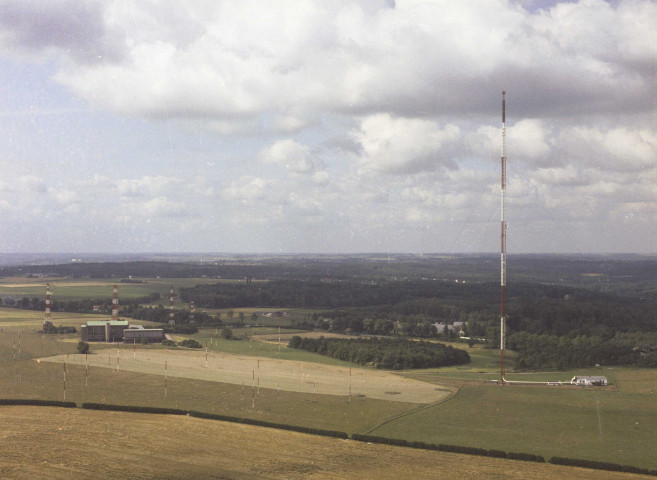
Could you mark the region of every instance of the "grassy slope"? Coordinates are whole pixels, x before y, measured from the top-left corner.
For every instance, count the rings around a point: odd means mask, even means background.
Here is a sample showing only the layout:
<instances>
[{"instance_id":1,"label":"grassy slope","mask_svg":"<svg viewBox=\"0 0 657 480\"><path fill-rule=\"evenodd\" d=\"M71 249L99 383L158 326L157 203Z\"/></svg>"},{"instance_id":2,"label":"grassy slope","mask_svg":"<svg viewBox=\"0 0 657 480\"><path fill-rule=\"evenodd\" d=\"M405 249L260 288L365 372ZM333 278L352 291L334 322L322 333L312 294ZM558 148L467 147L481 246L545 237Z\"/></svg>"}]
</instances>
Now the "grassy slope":
<instances>
[{"instance_id":1,"label":"grassy slope","mask_svg":"<svg viewBox=\"0 0 657 480\"><path fill-rule=\"evenodd\" d=\"M619 391L612 387L605 389L596 388L499 385L477 383L462 386L458 394L443 404L429 408L388 423L373 431L373 434L428 442L447 443L538 454L546 457L557 456L588 459L646 467L653 469L657 468L657 458L654 440L657 429L656 403L657 371L616 369L615 376L619 378ZM445 379L438 375L433 380L443 383Z\"/></svg>"},{"instance_id":2,"label":"grassy slope","mask_svg":"<svg viewBox=\"0 0 657 480\"><path fill-rule=\"evenodd\" d=\"M167 416L35 407L0 407L0 449L3 453L0 463L0 475L4 479L81 479L112 478L118 480L138 478L179 479L229 478L238 480L259 478L282 479L314 479L355 478L380 480L406 478L466 478L476 480L504 479L542 480L563 479L584 480L594 476L599 480L642 478L635 475L505 460L427 451L333 439L279 430L178 416Z\"/></svg>"}]
</instances>

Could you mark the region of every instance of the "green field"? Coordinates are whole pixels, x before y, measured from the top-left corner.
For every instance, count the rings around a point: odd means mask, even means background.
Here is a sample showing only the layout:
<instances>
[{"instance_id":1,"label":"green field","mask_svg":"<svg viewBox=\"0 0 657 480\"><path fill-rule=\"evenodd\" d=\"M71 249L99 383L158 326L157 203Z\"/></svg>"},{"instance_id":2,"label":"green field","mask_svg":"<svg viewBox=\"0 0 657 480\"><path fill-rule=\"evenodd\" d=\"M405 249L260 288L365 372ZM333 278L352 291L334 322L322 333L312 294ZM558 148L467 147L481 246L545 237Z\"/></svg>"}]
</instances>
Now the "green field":
<instances>
[{"instance_id":1,"label":"green field","mask_svg":"<svg viewBox=\"0 0 657 480\"><path fill-rule=\"evenodd\" d=\"M585 389L577 387L550 387L485 385L479 386L466 385L461 388L458 394L443 404L403 417L374 430L372 434L435 443L447 443L538 454L546 457L556 456L581 458L653 468L657 466L655 441L657 397L653 394L625 393L600 389ZM657 375L653 375L653 382L657 379Z\"/></svg>"},{"instance_id":2,"label":"green field","mask_svg":"<svg viewBox=\"0 0 657 480\"><path fill-rule=\"evenodd\" d=\"M256 328L231 328L234 333L240 340L227 340L221 337L221 328L202 329L195 335L172 335L173 339L180 340L187 338L193 338L214 351L219 351L234 354L247 355L305 362L311 362L332 365L351 366L355 368L360 368L359 366L315 353L294 349L287 348L287 341L283 338L279 347L278 343L258 341L257 336L264 335L277 335L277 329L272 327L260 327ZM290 330L282 331L289 335ZM302 333L299 331L290 331L296 333ZM256 338L247 337L247 333L251 336Z\"/></svg>"}]
</instances>

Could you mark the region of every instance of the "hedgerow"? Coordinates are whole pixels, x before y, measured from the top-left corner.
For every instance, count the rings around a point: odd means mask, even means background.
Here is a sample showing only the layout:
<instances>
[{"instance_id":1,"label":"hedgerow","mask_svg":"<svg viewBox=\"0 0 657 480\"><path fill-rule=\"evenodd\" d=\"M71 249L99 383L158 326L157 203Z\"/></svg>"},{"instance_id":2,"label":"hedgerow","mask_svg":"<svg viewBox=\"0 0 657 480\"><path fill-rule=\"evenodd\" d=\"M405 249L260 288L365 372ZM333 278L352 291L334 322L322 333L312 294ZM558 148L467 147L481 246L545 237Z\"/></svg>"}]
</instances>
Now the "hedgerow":
<instances>
[{"instance_id":1,"label":"hedgerow","mask_svg":"<svg viewBox=\"0 0 657 480\"><path fill-rule=\"evenodd\" d=\"M91 403L82 403L81 408L85 409L128 412L139 413L166 414L175 415L187 415L188 411L180 409L157 407L140 406L118 405Z\"/></svg>"},{"instance_id":2,"label":"hedgerow","mask_svg":"<svg viewBox=\"0 0 657 480\"><path fill-rule=\"evenodd\" d=\"M408 441L401 439L397 439L363 434L353 433L350 438L357 441L391 445L429 450L436 450L445 452L471 455L486 456L516 460L530 461L542 463L546 460L541 456L531 454L512 452L506 452L499 450L489 450L473 447L439 444L430 444L418 441Z\"/></svg>"},{"instance_id":3,"label":"hedgerow","mask_svg":"<svg viewBox=\"0 0 657 480\"><path fill-rule=\"evenodd\" d=\"M647 475L657 476L657 471L637 467L633 466L588 460L566 458L564 457L551 457L549 463L561 465L572 466L602 470L635 473Z\"/></svg>"},{"instance_id":4,"label":"hedgerow","mask_svg":"<svg viewBox=\"0 0 657 480\"><path fill-rule=\"evenodd\" d=\"M348 434L344 432L319 429L315 428L269 422L261 420L228 416L217 414L212 414L203 412L189 411L188 414L193 417L239 423L293 431L329 437L346 439L349 438Z\"/></svg>"}]
</instances>

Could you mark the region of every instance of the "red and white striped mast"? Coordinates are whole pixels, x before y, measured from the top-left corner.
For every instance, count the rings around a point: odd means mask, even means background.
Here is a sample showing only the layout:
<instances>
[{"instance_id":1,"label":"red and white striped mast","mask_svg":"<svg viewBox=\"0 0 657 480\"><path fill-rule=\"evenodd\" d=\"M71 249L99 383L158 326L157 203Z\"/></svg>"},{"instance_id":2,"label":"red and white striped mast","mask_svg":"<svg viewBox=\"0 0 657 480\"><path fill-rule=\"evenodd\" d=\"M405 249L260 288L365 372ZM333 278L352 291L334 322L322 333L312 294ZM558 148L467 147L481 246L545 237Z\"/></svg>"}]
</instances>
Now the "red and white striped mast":
<instances>
[{"instance_id":1,"label":"red and white striped mast","mask_svg":"<svg viewBox=\"0 0 657 480\"><path fill-rule=\"evenodd\" d=\"M112 316L111 320L114 321L118 321L119 319L119 312L118 289L118 285L115 284L113 287L112 308Z\"/></svg>"},{"instance_id":2,"label":"red and white striped mast","mask_svg":"<svg viewBox=\"0 0 657 480\"><path fill-rule=\"evenodd\" d=\"M501 289L500 293L501 297L500 338L500 383L504 383L504 356L506 327L505 304L506 268L506 233L505 210L506 167L505 144L505 90L502 93L502 130L501 135L502 139L501 146L501 279Z\"/></svg>"},{"instance_id":3,"label":"red and white striped mast","mask_svg":"<svg viewBox=\"0 0 657 480\"><path fill-rule=\"evenodd\" d=\"M46 292L45 308L44 325L50 323L52 323L51 314L51 294L50 285L48 282Z\"/></svg>"},{"instance_id":4,"label":"red and white striped mast","mask_svg":"<svg viewBox=\"0 0 657 480\"><path fill-rule=\"evenodd\" d=\"M175 325L174 312L174 288L175 287L171 286L169 300L170 298L170 312L168 324L172 326Z\"/></svg>"},{"instance_id":5,"label":"red and white striped mast","mask_svg":"<svg viewBox=\"0 0 657 480\"><path fill-rule=\"evenodd\" d=\"M195 304L193 300L190 303L190 316L189 323L191 324L195 324Z\"/></svg>"}]
</instances>

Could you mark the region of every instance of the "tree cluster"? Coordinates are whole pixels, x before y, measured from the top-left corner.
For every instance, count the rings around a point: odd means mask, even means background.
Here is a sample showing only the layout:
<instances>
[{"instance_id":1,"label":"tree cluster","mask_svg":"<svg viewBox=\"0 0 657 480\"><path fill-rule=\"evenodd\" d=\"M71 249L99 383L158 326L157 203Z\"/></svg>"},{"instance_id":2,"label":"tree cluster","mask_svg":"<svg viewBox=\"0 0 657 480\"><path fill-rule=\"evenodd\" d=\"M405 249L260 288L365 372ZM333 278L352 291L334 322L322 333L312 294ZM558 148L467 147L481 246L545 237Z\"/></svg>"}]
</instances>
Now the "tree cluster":
<instances>
[{"instance_id":1,"label":"tree cluster","mask_svg":"<svg viewBox=\"0 0 657 480\"><path fill-rule=\"evenodd\" d=\"M288 344L290 348L301 349L325 355L330 357L363 365L393 370L427 368L466 364L470 361L469 354L465 351L442 344L402 339L392 339L362 338L355 339L327 338L321 337L316 339L293 336Z\"/></svg>"},{"instance_id":2,"label":"tree cluster","mask_svg":"<svg viewBox=\"0 0 657 480\"><path fill-rule=\"evenodd\" d=\"M506 347L519 353L515 365L517 369L533 369L551 367L562 369L593 366L597 364L602 365L633 365L649 367L657 367L657 335L653 334L629 333L618 333L610 338L598 336L564 336L531 334L526 332L517 332L507 337Z\"/></svg>"}]
</instances>

